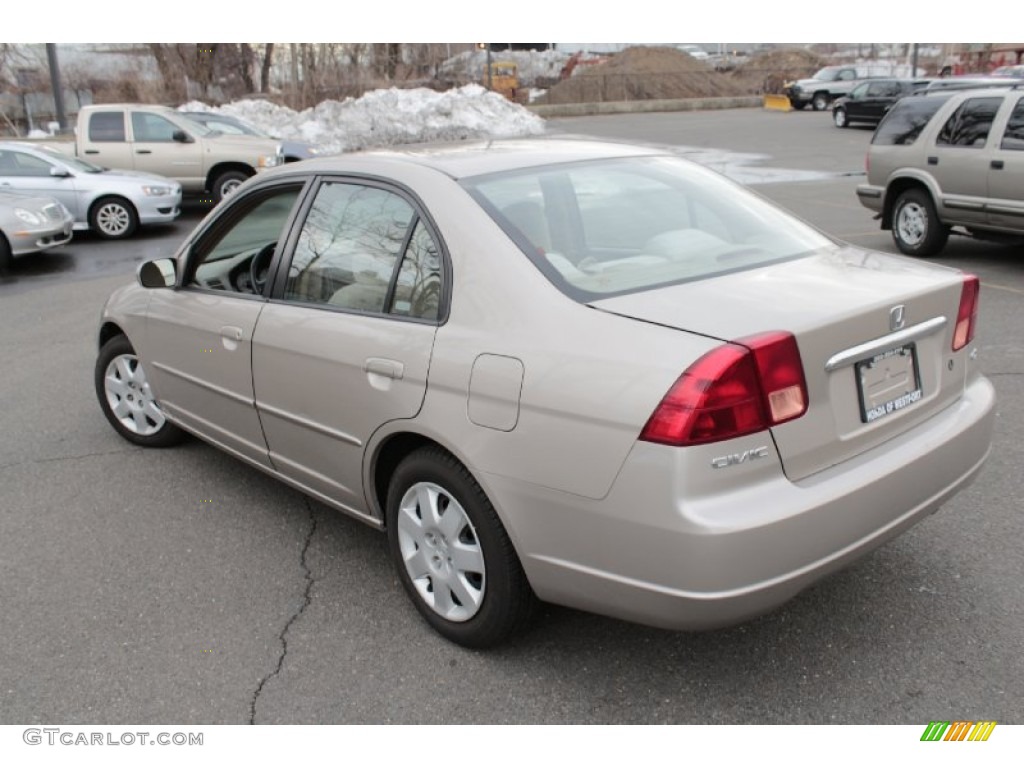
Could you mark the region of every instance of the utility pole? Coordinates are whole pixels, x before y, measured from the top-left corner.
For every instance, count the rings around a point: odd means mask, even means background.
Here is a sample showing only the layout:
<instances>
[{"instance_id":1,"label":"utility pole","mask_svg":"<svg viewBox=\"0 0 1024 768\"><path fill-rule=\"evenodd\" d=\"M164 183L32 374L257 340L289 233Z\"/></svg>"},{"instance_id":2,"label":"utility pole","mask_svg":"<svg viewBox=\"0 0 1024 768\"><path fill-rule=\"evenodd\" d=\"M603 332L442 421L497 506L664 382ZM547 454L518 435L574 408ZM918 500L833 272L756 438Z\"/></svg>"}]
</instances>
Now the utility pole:
<instances>
[{"instance_id":1,"label":"utility pole","mask_svg":"<svg viewBox=\"0 0 1024 768\"><path fill-rule=\"evenodd\" d=\"M59 66L56 47L56 43L46 43L45 45L50 73L51 84L54 100L56 116L59 128L58 132L62 134L67 131L67 121Z\"/></svg>"},{"instance_id":2,"label":"utility pole","mask_svg":"<svg viewBox=\"0 0 1024 768\"><path fill-rule=\"evenodd\" d=\"M911 77L917 77L918 56L919 52L919 44L915 42L912 46L912 60L911 64L912 66Z\"/></svg>"}]
</instances>

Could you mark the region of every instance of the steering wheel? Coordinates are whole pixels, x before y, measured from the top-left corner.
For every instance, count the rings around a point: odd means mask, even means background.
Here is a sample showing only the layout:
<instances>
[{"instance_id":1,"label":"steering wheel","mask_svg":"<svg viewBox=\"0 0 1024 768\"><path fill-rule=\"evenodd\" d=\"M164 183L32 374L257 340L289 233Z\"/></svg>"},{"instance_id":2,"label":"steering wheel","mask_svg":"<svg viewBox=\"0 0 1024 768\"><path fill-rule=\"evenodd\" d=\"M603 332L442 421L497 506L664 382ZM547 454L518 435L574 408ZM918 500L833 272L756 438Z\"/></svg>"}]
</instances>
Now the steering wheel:
<instances>
[{"instance_id":1,"label":"steering wheel","mask_svg":"<svg viewBox=\"0 0 1024 768\"><path fill-rule=\"evenodd\" d=\"M262 294L269 277L269 266L275 251L277 243L275 241L269 243L261 248L253 257L250 262L249 269L250 280L256 294Z\"/></svg>"}]
</instances>

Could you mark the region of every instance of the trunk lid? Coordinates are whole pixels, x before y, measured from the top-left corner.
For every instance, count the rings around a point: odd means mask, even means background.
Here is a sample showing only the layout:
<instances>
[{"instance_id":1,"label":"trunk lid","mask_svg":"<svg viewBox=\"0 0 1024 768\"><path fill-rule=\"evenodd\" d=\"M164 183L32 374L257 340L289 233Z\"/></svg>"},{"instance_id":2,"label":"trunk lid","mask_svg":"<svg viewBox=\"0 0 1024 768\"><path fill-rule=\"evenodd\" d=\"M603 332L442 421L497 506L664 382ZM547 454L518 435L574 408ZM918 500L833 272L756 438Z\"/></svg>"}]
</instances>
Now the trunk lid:
<instances>
[{"instance_id":1,"label":"trunk lid","mask_svg":"<svg viewBox=\"0 0 1024 768\"><path fill-rule=\"evenodd\" d=\"M961 271L848 247L801 259L664 288L590 302L597 309L730 342L767 331L788 331L796 337L806 377L809 406L804 416L771 429L788 478L798 480L846 460L909 429L961 397L965 384L967 347L954 354L951 345L964 280Z\"/></svg>"}]
</instances>

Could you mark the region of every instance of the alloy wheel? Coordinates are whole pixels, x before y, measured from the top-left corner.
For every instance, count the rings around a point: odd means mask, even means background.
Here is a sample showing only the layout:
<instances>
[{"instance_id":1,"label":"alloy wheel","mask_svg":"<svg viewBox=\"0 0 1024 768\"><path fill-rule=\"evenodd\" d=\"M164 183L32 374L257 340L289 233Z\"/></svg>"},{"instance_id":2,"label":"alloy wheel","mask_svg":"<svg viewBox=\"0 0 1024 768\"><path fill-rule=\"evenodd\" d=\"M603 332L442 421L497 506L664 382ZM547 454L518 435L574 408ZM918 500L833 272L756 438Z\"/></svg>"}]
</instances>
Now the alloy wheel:
<instances>
[{"instance_id":1,"label":"alloy wheel","mask_svg":"<svg viewBox=\"0 0 1024 768\"><path fill-rule=\"evenodd\" d=\"M106 369L104 376L104 393L113 414L122 426L132 433L144 437L155 434L164 426L165 418L153 396L142 365L134 354L121 354L112 359Z\"/></svg>"}]
</instances>

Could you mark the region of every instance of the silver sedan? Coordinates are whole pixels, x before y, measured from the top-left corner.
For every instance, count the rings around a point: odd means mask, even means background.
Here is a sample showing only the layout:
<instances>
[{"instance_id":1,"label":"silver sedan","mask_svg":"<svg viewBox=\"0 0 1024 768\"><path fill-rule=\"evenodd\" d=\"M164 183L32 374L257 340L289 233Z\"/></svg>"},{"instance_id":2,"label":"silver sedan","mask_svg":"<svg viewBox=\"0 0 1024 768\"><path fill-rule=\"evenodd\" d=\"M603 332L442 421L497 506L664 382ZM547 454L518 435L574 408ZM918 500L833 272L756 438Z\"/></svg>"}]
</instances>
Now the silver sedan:
<instances>
[{"instance_id":1,"label":"silver sedan","mask_svg":"<svg viewBox=\"0 0 1024 768\"><path fill-rule=\"evenodd\" d=\"M104 169L46 147L13 142L0 143L0 188L29 193L50 195L61 201L73 214L75 230L91 230L104 239L118 239L132 236L139 225L171 223L179 215L182 191L179 183L158 175L139 172Z\"/></svg>"},{"instance_id":2,"label":"silver sedan","mask_svg":"<svg viewBox=\"0 0 1024 768\"><path fill-rule=\"evenodd\" d=\"M990 450L995 392L977 363L978 279L955 270L865 250L835 241L711 171L656 150L575 141L522 141L357 154L284 166L252 179L202 223L175 257L142 264L137 282L117 291L104 308L94 380L101 408L117 433L140 446L167 446L191 433L331 506L386 532L400 581L424 620L453 642L478 647L496 644L526 623L538 599L668 628L704 628L734 623L768 610L933 513L975 477ZM389 584L360 583L358 589L389 589Z\"/></svg>"},{"instance_id":3,"label":"silver sedan","mask_svg":"<svg viewBox=\"0 0 1024 768\"><path fill-rule=\"evenodd\" d=\"M62 204L53 198L0 191L0 271L7 271L11 266L13 257L47 250L66 243L72 238L72 216Z\"/></svg>"}]
</instances>

